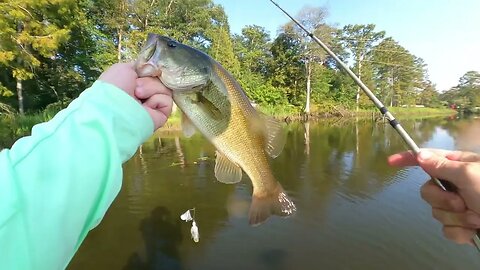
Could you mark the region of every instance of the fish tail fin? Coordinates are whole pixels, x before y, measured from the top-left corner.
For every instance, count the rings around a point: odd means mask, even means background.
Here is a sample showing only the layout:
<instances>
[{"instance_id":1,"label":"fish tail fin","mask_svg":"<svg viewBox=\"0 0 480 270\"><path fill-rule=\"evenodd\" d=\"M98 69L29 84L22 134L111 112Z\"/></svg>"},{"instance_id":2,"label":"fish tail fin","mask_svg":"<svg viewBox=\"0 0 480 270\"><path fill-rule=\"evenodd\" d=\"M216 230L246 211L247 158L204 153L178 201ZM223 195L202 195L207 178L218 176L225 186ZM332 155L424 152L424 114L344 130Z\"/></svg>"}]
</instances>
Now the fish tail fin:
<instances>
[{"instance_id":1,"label":"fish tail fin","mask_svg":"<svg viewBox=\"0 0 480 270\"><path fill-rule=\"evenodd\" d=\"M283 189L279 183L276 191L270 194L262 196L254 192L252 196L252 201L249 214L249 221L250 225L254 226L258 226L264 222L272 215L274 215L286 217L292 215L296 212L296 208L294 203L288 196Z\"/></svg>"}]
</instances>

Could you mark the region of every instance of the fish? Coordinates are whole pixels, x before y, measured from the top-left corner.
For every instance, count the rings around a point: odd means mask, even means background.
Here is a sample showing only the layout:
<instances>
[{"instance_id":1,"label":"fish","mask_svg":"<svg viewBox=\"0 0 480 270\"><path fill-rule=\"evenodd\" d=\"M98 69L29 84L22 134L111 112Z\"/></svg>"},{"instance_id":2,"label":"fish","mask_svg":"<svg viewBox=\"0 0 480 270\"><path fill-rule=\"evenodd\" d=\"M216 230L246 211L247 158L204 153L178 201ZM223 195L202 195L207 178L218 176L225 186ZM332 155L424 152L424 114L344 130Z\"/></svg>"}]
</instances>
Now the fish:
<instances>
[{"instance_id":1,"label":"fish","mask_svg":"<svg viewBox=\"0 0 480 270\"><path fill-rule=\"evenodd\" d=\"M182 113L182 129L185 136L189 137L198 131L216 148L214 174L217 180L223 183L234 184L241 181L243 172L250 178L253 188L252 199L248 216L250 225L254 226L262 224L272 215L287 217L293 215L296 211L296 207L274 175L270 166L268 156L275 159L282 151L286 141L286 134L282 125L279 121L261 114L255 109L241 86L227 70L209 55L197 49L165 36L150 33L135 63L135 69L139 77L153 76L159 78L164 85L172 90L172 96L175 103Z\"/></svg>"}]
</instances>

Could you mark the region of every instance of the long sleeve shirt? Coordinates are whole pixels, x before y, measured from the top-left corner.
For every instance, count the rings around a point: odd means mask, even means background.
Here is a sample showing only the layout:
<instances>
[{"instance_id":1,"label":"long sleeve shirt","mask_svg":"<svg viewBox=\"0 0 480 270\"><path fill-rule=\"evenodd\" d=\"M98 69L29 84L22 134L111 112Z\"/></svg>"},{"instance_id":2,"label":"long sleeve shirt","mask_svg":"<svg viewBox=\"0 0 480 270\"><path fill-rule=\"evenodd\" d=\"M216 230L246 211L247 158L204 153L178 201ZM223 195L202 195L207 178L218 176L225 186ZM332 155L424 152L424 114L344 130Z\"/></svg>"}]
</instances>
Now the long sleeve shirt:
<instances>
[{"instance_id":1,"label":"long sleeve shirt","mask_svg":"<svg viewBox=\"0 0 480 270\"><path fill-rule=\"evenodd\" d=\"M142 106L126 93L112 85L101 81L97 81L50 121L33 126L31 135L18 140L11 148L0 151L0 269L65 269L71 259L90 230L98 225L121 188L122 180L122 163L132 157L139 145L153 133L153 122Z\"/></svg>"}]
</instances>

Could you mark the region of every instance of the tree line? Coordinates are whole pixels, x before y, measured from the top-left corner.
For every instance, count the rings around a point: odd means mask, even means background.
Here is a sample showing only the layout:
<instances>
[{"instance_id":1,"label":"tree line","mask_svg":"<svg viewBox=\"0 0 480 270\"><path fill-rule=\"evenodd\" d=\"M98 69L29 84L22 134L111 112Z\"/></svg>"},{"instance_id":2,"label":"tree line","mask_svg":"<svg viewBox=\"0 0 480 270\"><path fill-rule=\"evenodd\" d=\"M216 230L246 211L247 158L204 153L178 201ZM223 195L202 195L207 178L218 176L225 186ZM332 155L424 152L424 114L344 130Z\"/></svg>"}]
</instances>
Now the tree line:
<instances>
[{"instance_id":1,"label":"tree line","mask_svg":"<svg viewBox=\"0 0 480 270\"><path fill-rule=\"evenodd\" d=\"M135 58L147 34L151 32L169 36L206 52L218 61L238 79L252 101L266 107L278 107L307 112L339 106L349 109L371 107L372 105L355 84L324 51L291 22L281 26L274 37L261 26L251 25L244 27L240 34L231 34L224 8L210 0L3 0L0 4L0 111L37 112L52 106L63 107L94 81L106 67L118 61L131 61ZM456 104L465 107L480 107L480 74L474 71L467 72L459 81L459 85L440 95L428 77L426 65L422 59L412 54L384 31L377 30L375 25L349 25L339 28L326 23L327 9L318 7L305 7L296 16L300 22L326 43L341 58L349 63L352 69L362 80L386 104L392 106L408 106L418 104L433 107Z\"/></svg>"}]
</instances>

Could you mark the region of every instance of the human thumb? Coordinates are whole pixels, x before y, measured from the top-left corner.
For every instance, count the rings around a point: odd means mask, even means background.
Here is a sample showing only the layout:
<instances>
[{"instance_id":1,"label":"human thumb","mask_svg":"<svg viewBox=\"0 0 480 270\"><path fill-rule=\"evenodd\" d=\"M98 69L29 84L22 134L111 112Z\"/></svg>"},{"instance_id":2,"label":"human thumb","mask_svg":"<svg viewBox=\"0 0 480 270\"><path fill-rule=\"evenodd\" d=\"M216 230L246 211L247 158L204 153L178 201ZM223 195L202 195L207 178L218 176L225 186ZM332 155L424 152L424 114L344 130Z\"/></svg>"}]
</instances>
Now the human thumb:
<instances>
[{"instance_id":1,"label":"human thumb","mask_svg":"<svg viewBox=\"0 0 480 270\"><path fill-rule=\"evenodd\" d=\"M454 182L458 176L458 172L460 168L460 162L450 160L440 155L438 155L431 151L425 150L421 150L417 156L417 160L420 166L431 176L440 179L449 181Z\"/></svg>"}]
</instances>

